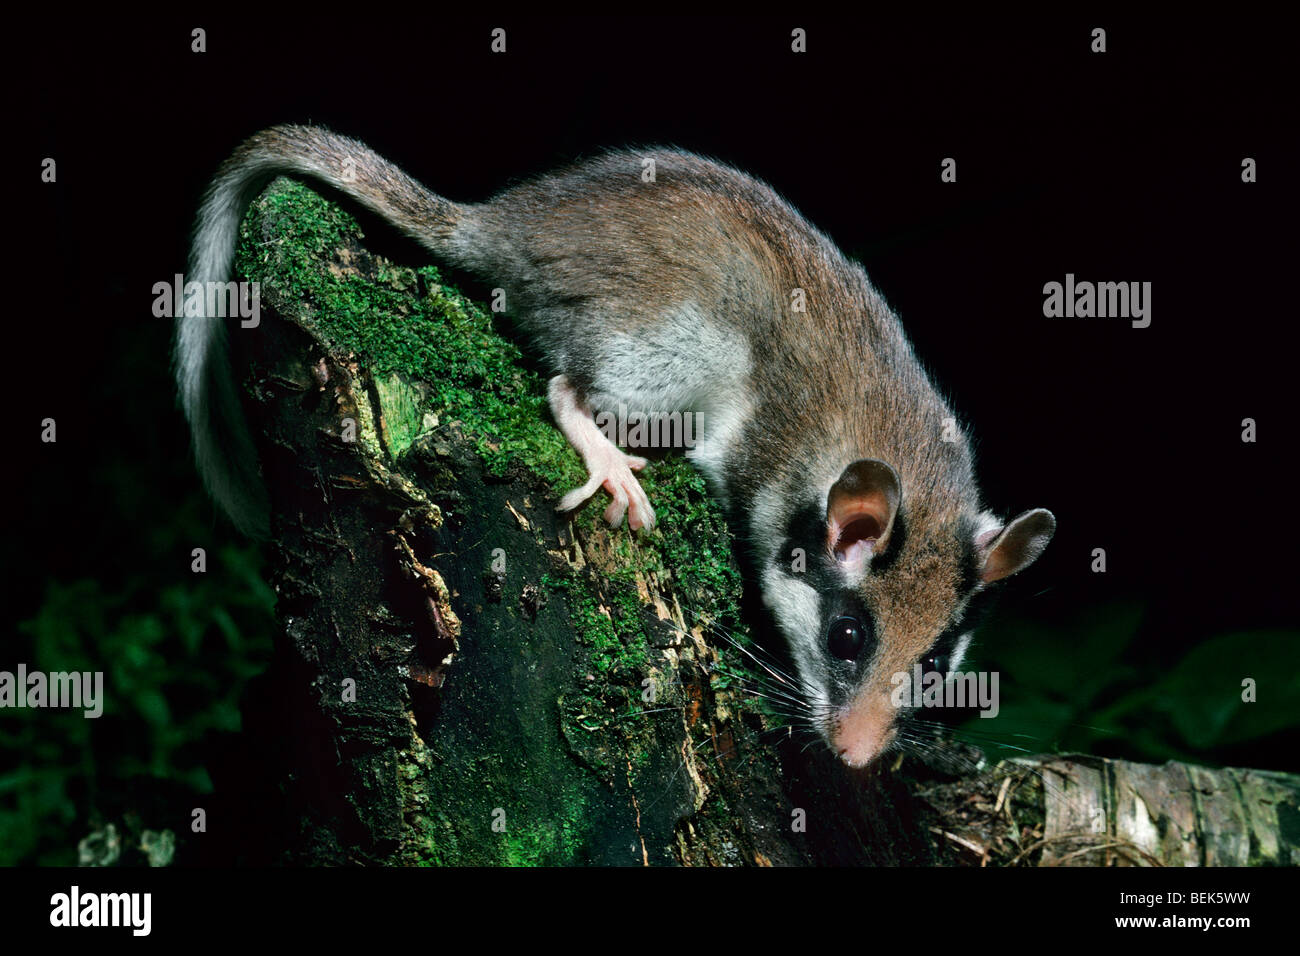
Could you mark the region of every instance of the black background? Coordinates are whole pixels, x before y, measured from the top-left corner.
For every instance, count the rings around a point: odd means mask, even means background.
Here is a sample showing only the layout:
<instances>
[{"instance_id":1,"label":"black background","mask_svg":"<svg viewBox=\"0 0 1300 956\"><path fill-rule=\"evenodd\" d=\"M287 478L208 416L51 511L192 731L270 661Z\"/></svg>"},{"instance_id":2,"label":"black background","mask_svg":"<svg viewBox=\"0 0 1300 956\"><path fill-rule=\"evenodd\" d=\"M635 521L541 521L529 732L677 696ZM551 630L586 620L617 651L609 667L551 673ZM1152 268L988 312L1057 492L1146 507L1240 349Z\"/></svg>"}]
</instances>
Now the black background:
<instances>
[{"instance_id":1,"label":"black background","mask_svg":"<svg viewBox=\"0 0 1300 956\"><path fill-rule=\"evenodd\" d=\"M5 158L26 214L10 234L21 254L9 260L20 309L8 317L7 393L15 399L3 511L12 619L32 613L45 580L133 559L197 483L168 377L169 323L151 316L152 285L183 270L189 226L203 188L220 160L246 135L277 122L316 122L365 141L433 189L459 201L486 198L511 180L610 145L668 143L715 156L765 179L867 269L974 435L984 496L1002 515L1044 505L1058 516L1057 539L1011 600L1049 623L1086 604L1131 596L1145 601L1143 666L1155 669L1213 633L1295 624L1296 514L1293 498L1296 161L1294 71L1283 28L1265 21L1137 21L1116 16L884 19L790 17L774 20L452 18L360 6L312 21L204 16L29 24L10 35L13 109L30 131ZM1152 324L1043 318L1043 285L1070 272L1080 279L1152 282ZM59 421L58 445L36 441L44 417ZM808 30L808 54L790 53L791 27ZM489 52L492 27L508 29L508 53ZM1092 27L1108 28L1108 52L1089 52ZM58 184L39 182L39 161L57 159ZM957 158L958 183L940 183L940 160ZM1240 442L1242 418L1258 420L1258 443ZM1108 573L1089 572L1094 547L1107 549ZM192 27L207 29L207 53L190 52ZM1256 158L1259 182L1242 184L1241 160Z\"/></svg>"}]
</instances>

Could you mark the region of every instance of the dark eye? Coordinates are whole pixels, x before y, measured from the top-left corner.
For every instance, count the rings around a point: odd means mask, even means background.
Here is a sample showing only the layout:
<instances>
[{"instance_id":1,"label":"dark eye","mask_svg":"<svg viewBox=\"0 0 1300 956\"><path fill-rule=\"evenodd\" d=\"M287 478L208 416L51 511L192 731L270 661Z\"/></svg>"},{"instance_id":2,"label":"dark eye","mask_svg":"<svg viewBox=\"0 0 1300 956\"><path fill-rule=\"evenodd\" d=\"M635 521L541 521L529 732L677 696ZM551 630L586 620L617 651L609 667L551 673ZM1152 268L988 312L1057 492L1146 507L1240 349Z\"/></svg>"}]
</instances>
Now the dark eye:
<instances>
[{"instance_id":1,"label":"dark eye","mask_svg":"<svg viewBox=\"0 0 1300 956\"><path fill-rule=\"evenodd\" d=\"M828 630L827 639L828 651L837 658L849 661L855 660L861 652L865 639L865 631L858 619L846 616L838 618L832 622Z\"/></svg>"},{"instance_id":2,"label":"dark eye","mask_svg":"<svg viewBox=\"0 0 1300 956\"><path fill-rule=\"evenodd\" d=\"M946 674L948 667L948 658L946 654L929 655L923 662L923 672L935 671Z\"/></svg>"}]
</instances>

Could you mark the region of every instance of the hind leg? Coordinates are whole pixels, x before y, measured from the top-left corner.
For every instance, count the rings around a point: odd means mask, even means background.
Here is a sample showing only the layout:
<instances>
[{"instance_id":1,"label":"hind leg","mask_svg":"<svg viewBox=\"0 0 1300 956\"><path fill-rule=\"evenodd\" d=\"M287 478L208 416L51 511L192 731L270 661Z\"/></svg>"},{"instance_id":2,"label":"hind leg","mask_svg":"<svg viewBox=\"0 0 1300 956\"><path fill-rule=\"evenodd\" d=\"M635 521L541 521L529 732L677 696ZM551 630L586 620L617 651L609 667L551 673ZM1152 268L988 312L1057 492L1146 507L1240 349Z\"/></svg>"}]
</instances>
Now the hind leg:
<instances>
[{"instance_id":1,"label":"hind leg","mask_svg":"<svg viewBox=\"0 0 1300 956\"><path fill-rule=\"evenodd\" d=\"M590 407L583 401L565 376L559 375L550 380L548 388L549 403L553 416L566 438L582 458L590 477L586 484L567 493L557 507L557 511L569 511L584 503L602 486L610 493L613 499L603 515L611 526L618 527L626 511L630 529L654 528L655 514L644 492L631 470L645 467L646 459L625 454L605 436L596 425Z\"/></svg>"}]
</instances>

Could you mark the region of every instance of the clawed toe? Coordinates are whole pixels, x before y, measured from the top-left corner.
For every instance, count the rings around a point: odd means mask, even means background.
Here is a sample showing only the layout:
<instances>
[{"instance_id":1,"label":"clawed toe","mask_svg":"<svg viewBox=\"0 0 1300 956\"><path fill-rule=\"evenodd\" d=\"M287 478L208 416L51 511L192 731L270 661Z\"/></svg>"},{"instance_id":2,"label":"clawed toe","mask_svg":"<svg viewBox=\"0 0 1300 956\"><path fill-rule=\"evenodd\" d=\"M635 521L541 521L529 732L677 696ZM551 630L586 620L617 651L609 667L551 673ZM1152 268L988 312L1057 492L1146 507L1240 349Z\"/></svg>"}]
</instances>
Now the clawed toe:
<instances>
[{"instance_id":1,"label":"clawed toe","mask_svg":"<svg viewBox=\"0 0 1300 956\"><path fill-rule=\"evenodd\" d=\"M616 465L601 473L593 475L586 484L567 493L560 501L556 510L560 512L572 511L582 505L602 486L608 491L612 499L604 512L604 519L612 527L619 527L626 515L630 529L653 529L655 522L655 514L641 486L630 470L638 459L630 457L627 466Z\"/></svg>"},{"instance_id":2,"label":"clawed toe","mask_svg":"<svg viewBox=\"0 0 1300 956\"><path fill-rule=\"evenodd\" d=\"M626 514L630 529L653 528L656 517L643 490L632 472L645 468L648 462L645 458L624 453L596 426L590 407L564 375L558 375L549 382L548 396L553 416L572 446L580 453L590 478L584 485L565 494L555 510L562 512L572 511L584 503L603 486L613 498L604 513L605 520L613 527L618 527Z\"/></svg>"}]
</instances>

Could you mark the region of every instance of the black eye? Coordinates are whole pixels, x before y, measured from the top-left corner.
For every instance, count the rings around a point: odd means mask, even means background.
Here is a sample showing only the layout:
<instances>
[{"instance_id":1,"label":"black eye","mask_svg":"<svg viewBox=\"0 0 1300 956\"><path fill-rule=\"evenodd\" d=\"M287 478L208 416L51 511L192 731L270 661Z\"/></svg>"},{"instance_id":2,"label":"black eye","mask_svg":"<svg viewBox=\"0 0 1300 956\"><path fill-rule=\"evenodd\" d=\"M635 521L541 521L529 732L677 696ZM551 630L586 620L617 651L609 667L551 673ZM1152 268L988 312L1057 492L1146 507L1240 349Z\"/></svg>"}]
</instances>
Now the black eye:
<instances>
[{"instance_id":1,"label":"black eye","mask_svg":"<svg viewBox=\"0 0 1300 956\"><path fill-rule=\"evenodd\" d=\"M923 662L923 672L936 671L940 673L946 673L948 668L948 658L945 654L929 655Z\"/></svg>"},{"instance_id":2,"label":"black eye","mask_svg":"<svg viewBox=\"0 0 1300 956\"><path fill-rule=\"evenodd\" d=\"M827 644L829 652L837 658L849 661L855 660L861 652L865 639L865 631L858 619L846 616L834 620L828 629Z\"/></svg>"}]
</instances>

